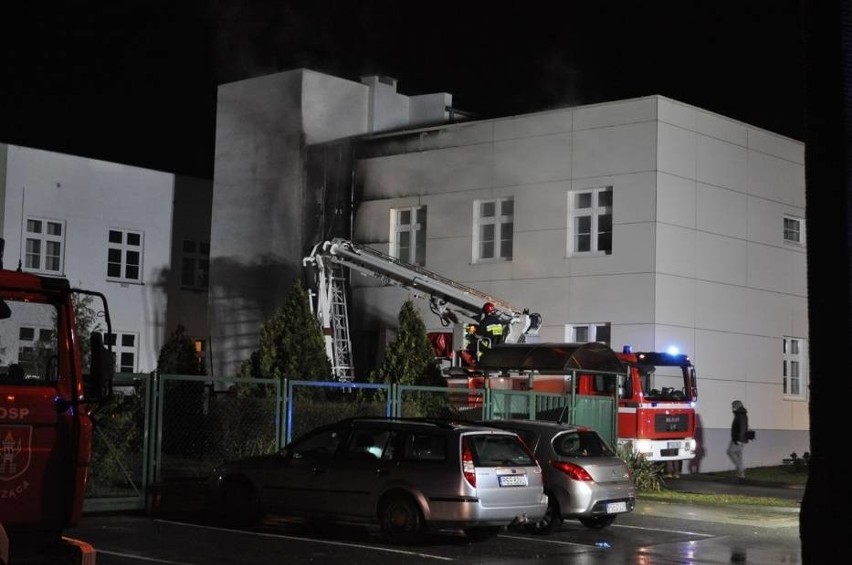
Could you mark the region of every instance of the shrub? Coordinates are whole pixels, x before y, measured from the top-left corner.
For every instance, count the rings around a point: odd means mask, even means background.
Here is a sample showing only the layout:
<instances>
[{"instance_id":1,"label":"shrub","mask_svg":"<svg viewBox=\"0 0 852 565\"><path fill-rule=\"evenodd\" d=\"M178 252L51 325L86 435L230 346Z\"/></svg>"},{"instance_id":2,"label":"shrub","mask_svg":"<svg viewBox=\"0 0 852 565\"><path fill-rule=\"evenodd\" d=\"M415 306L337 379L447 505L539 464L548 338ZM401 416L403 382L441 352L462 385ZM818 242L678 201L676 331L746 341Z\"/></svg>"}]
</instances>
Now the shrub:
<instances>
[{"instance_id":1,"label":"shrub","mask_svg":"<svg viewBox=\"0 0 852 565\"><path fill-rule=\"evenodd\" d=\"M628 448L618 447L618 454L627 464L632 476L635 486L639 492L656 492L661 490L664 486L664 481L662 475L663 471L663 467L657 463L648 460L643 454L636 452Z\"/></svg>"}]
</instances>

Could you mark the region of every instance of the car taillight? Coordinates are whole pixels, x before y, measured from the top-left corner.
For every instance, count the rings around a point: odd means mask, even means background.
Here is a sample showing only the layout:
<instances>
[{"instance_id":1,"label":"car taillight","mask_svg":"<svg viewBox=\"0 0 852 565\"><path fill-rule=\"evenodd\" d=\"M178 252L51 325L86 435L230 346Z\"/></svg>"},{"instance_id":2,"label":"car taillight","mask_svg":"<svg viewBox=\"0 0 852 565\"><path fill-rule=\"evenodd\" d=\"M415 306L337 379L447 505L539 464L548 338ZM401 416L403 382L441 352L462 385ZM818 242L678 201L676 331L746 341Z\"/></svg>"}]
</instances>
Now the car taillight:
<instances>
[{"instance_id":1,"label":"car taillight","mask_svg":"<svg viewBox=\"0 0 852 565\"><path fill-rule=\"evenodd\" d=\"M591 476L583 467L569 462L556 460L551 460L550 462L551 466L569 476L571 479L581 481L593 481Z\"/></svg>"},{"instance_id":2,"label":"car taillight","mask_svg":"<svg viewBox=\"0 0 852 565\"><path fill-rule=\"evenodd\" d=\"M466 480L471 486L476 487L476 475L473 454L467 439L463 440L462 453L463 474Z\"/></svg>"}]
</instances>

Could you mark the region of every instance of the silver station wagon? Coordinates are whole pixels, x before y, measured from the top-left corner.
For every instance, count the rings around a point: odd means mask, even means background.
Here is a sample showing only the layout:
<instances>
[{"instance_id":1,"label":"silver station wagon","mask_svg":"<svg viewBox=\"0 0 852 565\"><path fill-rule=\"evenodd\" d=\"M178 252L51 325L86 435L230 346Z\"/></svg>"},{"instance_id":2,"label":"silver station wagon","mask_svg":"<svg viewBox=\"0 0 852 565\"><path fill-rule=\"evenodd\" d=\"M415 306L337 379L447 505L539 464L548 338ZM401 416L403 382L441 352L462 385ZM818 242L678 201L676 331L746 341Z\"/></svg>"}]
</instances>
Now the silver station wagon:
<instances>
[{"instance_id":1,"label":"silver station wagon","mask_svg":"<svg viewBox=\"0 0 852 565\"><path fill-rule=\"evenodd\" d=\"M416 542L426 530L461 529L471 541L492 538L508 525L541 521L547 510L541 467L516 433L472 423L456 423L438 420L366 418L353 418L315 429L290 443L279 452L226 463L215 469L209 483L212 503L221 516L233 523L252 525L267 513L313 520L377 523L387 541L405 544Z\"/></svg>"},{"instance_id":2,"label":"silver station wagon","mask_svg":"<svg viewBox=\"0 0 852 565\"><path fill-rule=\"evenodd\" d=\"M575 426L548 421L522 420L491 420L487 424L517 433L533 451L543 471L549 503L548 511L543 519L527 523L523 528L534 533L547 534L559 528L564 519L577 519L588 528L599 529L612 524L617 515L633 511L635 506L636 489L628 467L599 433L590 428Z\"/></svg>"}]
</instances>

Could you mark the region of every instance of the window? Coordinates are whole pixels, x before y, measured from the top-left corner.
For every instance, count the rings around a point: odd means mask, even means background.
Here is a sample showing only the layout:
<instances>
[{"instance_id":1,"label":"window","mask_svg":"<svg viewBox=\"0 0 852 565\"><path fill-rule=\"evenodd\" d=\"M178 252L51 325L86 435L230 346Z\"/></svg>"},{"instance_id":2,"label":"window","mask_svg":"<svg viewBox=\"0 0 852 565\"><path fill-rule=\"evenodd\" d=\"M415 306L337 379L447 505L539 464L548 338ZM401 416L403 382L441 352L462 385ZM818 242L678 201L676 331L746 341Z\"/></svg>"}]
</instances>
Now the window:
<instances>
[{"instance_id":1,"label":"window","mask_svg":"<svg viewBox=\"0 0 852 565\"><path fill-rule=\"evenodd\" d=\"M116 372L127 373L136 373L136 360L138 356L138 340L136 334L132 333L123 333L119 332L110 334L105 341L112 346L114 357L116 362L115 367Z\"/></svg>"},{"instance_id":2,"label":"window","mask_svg":"<svg viewBox=\"0 0 852 565\"><path fill-rule=\"evenodd\" d=\"M210 246L209 242L200 242L184 239L182 249L181 280L181 286L185 288L204 290L208 289L209 279L209 260Z\"/></svg>"},{"instance_id":3,"label":"window","mask_svg":"<svg viewBox=\"0 0 852 565\"><path fill-rule=\"evenodd\" d=\"M786 397L801 398L805 398L804 385L806 350L806 342L802 339L791 337L784 337L782 341L783 353L783 365L782 369L783 387L783 395Z\"/></svg>"},{"instance_id":4,"label":"window","mask_svg":"<svg viewBox=\"0 0 852 565\"><path fill-rule=\"evenodd\" d=\"M578 324L566 326L566 341L575 343L600 342L610 345L611 335L611 327L609 323L599 323L595 324Z\"/></svg>"},{"instance_id":5,"label":"window","mask_svg":"<svg viewBox=\"0 0 852 565\"><path fill-rule=\"evenodd\" d=\"M783 220L783 237L785 242L803 245L804 241L803 220L801 219L789 216L785 216Z\"/></svg>"},{"instance_id":6,"label":"window","mask_svg":"<svg viewBox=\"0 0 852 565\"><path fill-rule=\"evenodd\" d=\"M391 210L391 255L407 263L421 266L425 265L426 237L426 207L422 206Z\"/></svg>"},{"instance_id":7,"label":"window","mask_svg":"<svg viewBox=\"0 0 852 565\"><path fill-rule=\"evenodd\" d=\"M26 221L25 248L24 253L26 269L49 274L63 274L64 222L29 217Z\"/></svg>"},{"instance_id":8,"label":"window","mask_svg":"<svg viewBox=\"0 0 852 565\"><path fill-rule=\"evenodd\" d=\"M569 202L568 206L569 214L569 255L586 254L603 254L610 255L612 251L612 210L613 200L612 187L607 187L569 193Z\"/></svg>"},{"instance_id":9,"label":"window","mask_svg":"<svg viewBox=\"0 0 852 565\"><path fill-rule=\"evenodd\" d=\"M137 232L115 229L110 229L108 236L108 252L107 275L108 279L126 282L141 282L142 234Z\"/></svg>"},{"instance_id":10,"label":"window","mask_svg":"<svg viewBox=\"0 0 852 565\"><path fill-rule=\"evenodd\" d=\"M509 198L476 202L474 222L476 226L475 245L475 260L493 260L497 259L512 260L513 234L513 199Z\"/></svg>"},{"instance_id":11,"label":"window","mask_svg":"<svg viewBox=\"0 0 852 565\"><path fill-rule=\"evenodd\" d=\"M55 351L56 347L54 343L54 330L47 328L39 328L20 326L19 333L18 362L29 370L36 365L43 364L38 362L40 357L44 356L43 351Z\"/></svg>"}]
</instances>

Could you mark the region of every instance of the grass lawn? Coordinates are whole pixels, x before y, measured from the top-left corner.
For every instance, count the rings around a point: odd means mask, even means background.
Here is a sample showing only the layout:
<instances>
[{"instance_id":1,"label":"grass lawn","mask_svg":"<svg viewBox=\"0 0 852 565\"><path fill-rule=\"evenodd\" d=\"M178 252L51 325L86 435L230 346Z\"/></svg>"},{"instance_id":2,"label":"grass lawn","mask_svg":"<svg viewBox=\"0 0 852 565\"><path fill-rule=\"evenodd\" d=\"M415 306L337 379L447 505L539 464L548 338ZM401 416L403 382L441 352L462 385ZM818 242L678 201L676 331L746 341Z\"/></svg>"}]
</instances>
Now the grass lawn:
<instances>
[{"instance_id":1,"label":"grass lawn","mask_svg":"<svg viewBox=\"0 0 852 565\"><path fill-rule=\"evenodd\" d=\"M665 502L682 503L725 506L737 504L774 507L788 507L797 505L796 501L771 497L760 497L723 494L688 493L669 490L664 487L659 491L643 491L638 494L639 499L653 500ZM746 470L746 479L766 483L773 483L778 485L803 486L807 480L807 469L797 469L790 465L750 468ZM734 471L725 471L701 474L701 480L729 480L734 478Z\"/></svg>"}]
</instances>

